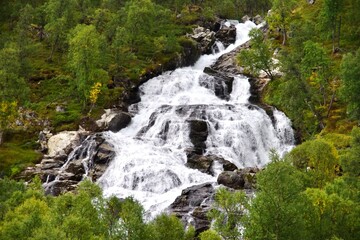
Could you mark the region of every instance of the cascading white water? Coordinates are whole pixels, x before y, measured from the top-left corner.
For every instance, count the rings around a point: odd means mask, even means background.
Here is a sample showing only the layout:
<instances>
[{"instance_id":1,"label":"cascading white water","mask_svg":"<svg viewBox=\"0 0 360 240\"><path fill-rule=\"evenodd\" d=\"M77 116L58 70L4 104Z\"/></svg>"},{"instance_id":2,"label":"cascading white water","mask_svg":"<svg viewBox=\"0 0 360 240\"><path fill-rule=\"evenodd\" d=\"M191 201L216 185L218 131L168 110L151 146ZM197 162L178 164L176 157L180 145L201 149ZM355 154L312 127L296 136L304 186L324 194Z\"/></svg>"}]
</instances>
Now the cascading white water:
<instances>
[{"instance_id":1,"label":"cascading white water","mask_svg":"<svg viewBox=\"0 0 360 240\"><path fill-rule=\"evenodd\" d=\"M193 146L189 138L189 119L200 119L208 121L209 133L206 143L207 150L205 154L214 154L232 162L239 167L252 166L262 166L269 162L268 154L271 148L277 150L280 154L290 149L294 141L290 123L284 114L278 111L274 112L275 125L263 109L248 103L250 85L246 78L241 76L234 77L233 90L228 101L219 98L215 96L212 84L213 77L203 73L204 67L211 65L218 57L247 41L249 30L257 26L251 22L237 24L237 40L235 44L216 54L202 56L194 66L182 68L161 75L148 81L140 87L142 101L129 107L134 116L130 125L126 128L117 133L108 132L104 133L105 139L114 145L116 154L115 158L98 182L102 188L106 196L115 195L122 198L132 196L140 201L153 216L163 210L171 204L184 188L206 182L216 182L216 177L189 168L185 166L187 159L185 150ZM205 89L203 82L208 83Z\"/></svg>"}]
</instances>

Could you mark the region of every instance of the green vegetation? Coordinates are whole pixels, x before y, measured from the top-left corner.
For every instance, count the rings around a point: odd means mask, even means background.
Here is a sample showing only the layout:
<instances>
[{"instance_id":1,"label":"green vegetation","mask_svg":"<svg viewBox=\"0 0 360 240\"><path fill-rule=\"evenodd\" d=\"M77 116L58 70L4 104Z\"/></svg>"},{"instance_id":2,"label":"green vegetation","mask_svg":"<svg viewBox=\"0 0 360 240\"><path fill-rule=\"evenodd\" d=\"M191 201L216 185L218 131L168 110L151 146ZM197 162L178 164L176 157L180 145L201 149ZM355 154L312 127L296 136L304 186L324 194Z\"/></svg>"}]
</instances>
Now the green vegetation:
<instances>
[{"instance_id":1,"label":"green vegetation","mask_svg":"<svg viewBox=\"0 0 360 240\"><path fill-rule=\"evenodd\" d=\"M360 31L359 27L354 25L350 19L356 15L356 11L360 9L360 1L351 1L323 0L317 1L313 4L309 4L305 1L301 2L274 1L272 11L268 16L269 30L266 37L252 35L252 49L239 54L240 63L253 74L257 74L259 70L264 71L272 80L265 90L264 101L281 109L290 117L303 140L311 139L321 132L325 134L334 132L348 134L358 121L358 93L356 83L359 74L358 63L358 51L360 43L352 34ZM271 57L276 47L278 53L276 57L279 61L278 67L283 76L274 76L270 73L273 69Z\"/></svg>"},{"instance_id":2,"label":"green vegetation","mask_svg":"<svg viewBox=\"0 0 360 240\"><path fill-rule=\"evenodd\" d=\"M4 178L0 182L0 189L2 193L0 199L0 239L97 239L162 240L187 240L194 239L194 232L192 228L186 231L184 230L181 222L175 216L161 215L149 222L144 222L144 211L141 205L135 200L131 198L121 200L115 197L104 199L101 191L99 187L87 181L83 181L80 185L76 194L70 193L65 194L58 197L53 197L44 195L40 180L36 179L26 187L23 182L18 182Z\"/></svg>"},{"instance_id":3,"label":"green vegetation","mask_svg":"<svg viewBox=\"0 0 360 240\"><path fill-rule=\"evenodd\" d=\"M0 146L4 140L3 135L8 131L20 131L24 129L31 134L26 134L31 138L45 127L37 122L51 123L46 126L54 132L77 129L82 118L95 119L100 115L103 109L117 104L123 93L135 85L148 73L161 72L166 63L176 61L183 52L183 47L188 47L192 42L184 37L185 33L191 31L194 25L203 22L213 21L216 15L228 18L239 18L246 14L265 13L269 7L269 0L246 1L229 0L221 4L217 1L164 0L165 1L137 0L116 1L112 0L20 0L18 1L4 1L0 7ZM8 139L9 154L19 149L22 145ZM11 168L12 161L17 155L1 159L6 169ZM27 112L32 112L36 119L23 119ZM37 158L26 158L29 164L36 162ZM21 124L14 124L21 118Z\"/></svg>"},{"instance_id":4,"label":"green vegetation","mask_svg":"<svg viewBox=\"0 0 360 240\"><path fill-rule=\"evenodd\" d=\"M312 5L306 1L262 0L191 1L187 0L63 0L4 1L0 6L0 176L14 176L27 166L36 162L41 156L36 151L36 133L43 127L32 123L33 119L24 119L25 113L32 112L42 121L48 120L53 131L76 128L82 117L87 116L94 118L100 114L102 109L113 104L145 74L178 57L183 47L193 43L182 36L196 23L214 20L216 15L225 18L239 18L246 14L266 13L272 5L272 12L268 15L269 31L265 34L258 30L251 31L252 49L239 54L240 61L252 75L264 71L271 80L265 90L264 101L281 109L291 118L304 143L297 147L282 159L273 152L271 164L257 175L257 191L255 196L250 197L239 191L230 192L222 188L216 194L214 207L208 215L214 221L213 228L198 235L201 240L243 239L357 239L360 234L360 181L360 129L353 126L359 125L360 107L360 86L357 82L360 77L360 31L359 20L360 0L318 0ZM161 215L149 222L144 221L144 209L133 199L120 200L114 197L104 200L100 189L86 181L82 183L77 192L54 197L45 195L38 179L29 185L5 178L0 180L0 239L194 239L194 228L184 230L180 221L174 216ZM279 63L275 65L271 57L277 47ZM277 66L283 75L272 74ZM55 111L59 105L64 110Z\"/></svg>"}]
</instances>

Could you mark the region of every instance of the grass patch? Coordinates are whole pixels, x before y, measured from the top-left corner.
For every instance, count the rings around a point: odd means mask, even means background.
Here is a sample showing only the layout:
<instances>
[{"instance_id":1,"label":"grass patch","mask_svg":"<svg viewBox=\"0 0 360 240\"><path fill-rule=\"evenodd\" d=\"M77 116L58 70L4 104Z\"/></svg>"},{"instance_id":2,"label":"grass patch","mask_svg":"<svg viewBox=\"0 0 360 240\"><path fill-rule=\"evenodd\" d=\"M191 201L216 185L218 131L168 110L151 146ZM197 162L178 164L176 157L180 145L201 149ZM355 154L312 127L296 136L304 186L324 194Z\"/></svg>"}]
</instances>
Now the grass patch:
<instances>
[{"instance_id":1,"label":"grass patch","mask_svg":"<svg viewBox=\"0 0 360 240\"><path fill-rule=\"evenodd\" d=\"M21 172L25 168L32 165L40 160L43 155L33 149L37 148L37 144L33 136L28 133L20 132L8 132L4 138L8 140L0 146L0 176L7 176L12 177Z\"/></svg>"}]
</instances>

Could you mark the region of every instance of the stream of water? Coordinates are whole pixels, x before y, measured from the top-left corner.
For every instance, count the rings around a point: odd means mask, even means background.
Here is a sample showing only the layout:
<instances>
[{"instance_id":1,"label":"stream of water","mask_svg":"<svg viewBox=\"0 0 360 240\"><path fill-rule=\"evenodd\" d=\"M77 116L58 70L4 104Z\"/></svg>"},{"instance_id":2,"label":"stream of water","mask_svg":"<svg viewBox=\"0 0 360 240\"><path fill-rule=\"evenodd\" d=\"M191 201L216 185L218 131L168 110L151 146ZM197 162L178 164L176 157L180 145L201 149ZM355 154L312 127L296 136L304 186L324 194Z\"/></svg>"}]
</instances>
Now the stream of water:
<instances>
[{"instance_id":1,"label":"stream of water","mask_svg":"<svg viewBox=\"0 0 360 240\"><path fill-rule=\"evenodd\" d=\"M203 73L204 67L209 66L221 55L248 41L248 32L253 28L258 26L251 22L237 24L237 42L225 49L218 45L219 52L215 54L202 56L194 66L177 69L163 74L148 81L140 87L141 102L130 106L129 110L134 116L130 125L117 133L105 132L104 135L107 141L114 145L116 154L115 158L98 182L104 192L105 196L115 195L121 198L132 196L143 204L145 210L154 215L166 209L185 188L207 182L216 182L216 177L222 169L217 169L215 177L185 166L187 159L185 150L192 147L189 135L188 119L198 119L205 120L209 127L209 132L206 142L206 150L205 155L214 154L234 163L239 168L251 166L261 167L269 162L269 150L274 149L281 154L291 149L294 143L294 139L290 121L282 112L274 110L274 121L271 120L264 110L248 102L250 84L245 76L235 76L229 100L221 99L217 97L211 84L213 77ZM205 88L203 82L209 83Z\"/></svg>"}]
</instances>

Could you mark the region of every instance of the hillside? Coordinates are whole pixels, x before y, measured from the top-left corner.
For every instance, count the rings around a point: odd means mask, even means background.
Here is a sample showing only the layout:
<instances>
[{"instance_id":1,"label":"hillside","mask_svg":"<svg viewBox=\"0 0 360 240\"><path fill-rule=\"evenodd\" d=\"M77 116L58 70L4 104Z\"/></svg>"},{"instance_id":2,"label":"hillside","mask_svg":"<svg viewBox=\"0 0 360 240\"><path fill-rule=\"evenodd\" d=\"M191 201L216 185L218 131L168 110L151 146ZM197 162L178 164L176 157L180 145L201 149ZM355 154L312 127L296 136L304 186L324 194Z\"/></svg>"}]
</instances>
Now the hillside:
<instances>
[{"instance_id":1,"label":"hillside","mask_svg":"<svg viewBox=\"0 0 360 240\"><path fill-rule=\"evenodd\" d=\"M93 239L341 239L357 239L360 233L359 217L360 143L359 121L360 113L360 28L359 24L360 0L319 0L313 1L255 0L198 1L178 0L129 0L125 1L105 0L21 0L16 2L6 1L0 5L0 190L0 239ZM201 159L203 164L222 162L223 170L235 178L241 177L255 186L256 198L240 190L220 188L215 194L207 213L196 208L191 210L192 214L206 222L204 229L190 227L185 230L178 218L163 214L150 221L143 220L149 215L137 200L131 197L125 200L114 197L104 198L100 187L87 181L81 183L78 190L55 197L45 194L39 179L35 179L27 186L18 177L25 168L39 163L48 149L40 149L39 132L49 130L52 134L82 128L94 133L103 131L95 122L109 108L127 112L130 105L139 102L139 87L150 79L167 71L194 64L201 54L210 54L213 43L204 50L194 36L193 29L201 26L215 33L227 18L241 21L244 15L254 16L263 15L267 23L265 27L250 32L251 42L236 53L238 67L251 79L259 79L269 83L262 90L257 105L264 108L274 123L271 105L282 111L291 120L298 146L284 156L279 156L273 148L270 152L270 162L262 171L250 169L225 170L225 162L214 155L207 159L205 141L210 131L209 119L195 119L197 109L195 104L194 119L186 120L191 126L203 130L190 130L192 148L186 149L186 159ZM233 84L234 76L206 70L216 80L220 77ZM151 115L148 128L152 127L158 115ZM185 115L187 109L181 105L175 112ZM230 96L220 95L216 96L229 102ZM209 226L210 219L215 220L211 230L205 231ZM204 194L197 188L194 196ZM164 128L169 131L171 119ZM214 175L213 170L206 170L208 175ZM138 179L152 177L150 173ZM260 153L260 147L251 147ZM152 159L151 153L143 159ZM182 181L173 176L173 182ZM161 170L157 178L162 179ZM166 107L158 111L166 112Z\"/></svg>"}]
</instances>

